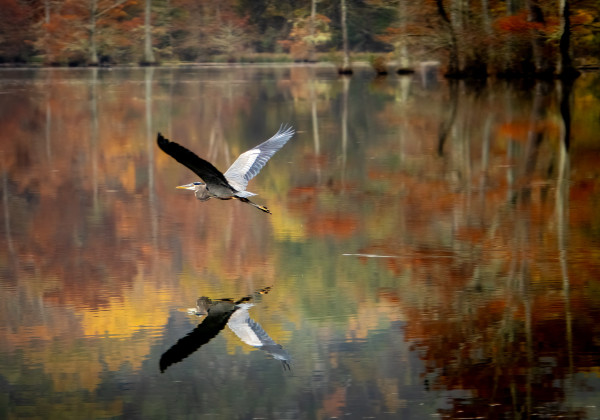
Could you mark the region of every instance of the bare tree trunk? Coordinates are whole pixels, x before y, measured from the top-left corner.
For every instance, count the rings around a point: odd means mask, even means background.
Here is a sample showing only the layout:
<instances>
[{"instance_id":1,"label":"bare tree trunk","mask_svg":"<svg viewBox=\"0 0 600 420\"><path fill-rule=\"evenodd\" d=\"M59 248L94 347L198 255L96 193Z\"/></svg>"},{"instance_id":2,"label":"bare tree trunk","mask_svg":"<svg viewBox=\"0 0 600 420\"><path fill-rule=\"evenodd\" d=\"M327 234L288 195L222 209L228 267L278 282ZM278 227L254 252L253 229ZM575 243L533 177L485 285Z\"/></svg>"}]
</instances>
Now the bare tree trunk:
<instances>
[{"instance_id":1,"label":"bare tree trunk","mask_svg":"<svg viewBox=\"0 0 600 420\"><path fill-rule=\"evenodd\" d=\"M559 75L563 78L575 78L579 76L579 73L573 64L571 53L571 34L570 11L570 5L569 0L560 0L559 8L560 7L562 33L559 44L560 55L559 68Z\"/></svg>"},{"instance_id":2,"label":"bare tree trunk","mask_svg":"<svg viewBox=\"0 0 600 420\"><path fill-rule=\"evenodd\" d=\"M45 24L49 24L50 22L50 0L44 0L44 5L45 21L44 19Z\"/></svg>"},{"instance_id":3,"label":"bare tree trunk","mask_svg":"<svg viewBox=\"0 0 600 420\"><path fill-rule=\"evenodd\" d=\"M99 59L98 60L96 37L96 20L98 11L97 8L97 0L91 0L90 15L90 60L88 65L94 66L98 65Z\"/></svg>"},{"instance_id":4,"label":"bare tree trunk","mask_svg":"<svg viewBox=\"0 0 600 420\"><path fill-rule=\"evenodd\" d=\"M321 152L320 151L320 144L319 125L317 107L317 103L318 99L315 87L316 81L316 77L314 72L311 68L309 81L311 108L311 114L313 137L313 142L314 152L315 156L319 157ZM321 180L321 166L317 165L316 169L316 173L318 184Z\"/></svg>"},{"instance_id":5,"label":"bare tree trunk","mask_svg":"<svg viewBox=\"0 0 600 420\"><path fill-rule=\"evenodd\" d=\"M545 53L545 42L546 40L544 34L538 30L533 30L532 45L533 57L536 75L542 77L546 77L551 75L553 71L552 65ZM542 10L537 0L527 0L527 5L529 13L528 20L536 23L545 24L545 21Z\"/></svg>"},{"instance_id":6,"label":"bare tree trunk","mask_svg":"<svg viewBox=\"0 0 600 420\"><path fill-rule=\"evenodd\" d=\"M444 7L442 0L436 0L437 10L438 8L438 13L446 27L447 27L450 39L449 46L449 61L446 76L455 77L460 75L459 55L458 48L458 42L455 30L451 20L448 15Z\"/></svg>"},{"instance_id":7,"label":"bare tree trunk","mask_svg":"<svg viewBox=\"0 0 600 420\"><path fill-rule=\"evenodd\" d=\"M483 23L484 31L487 39L485 41L485 48L483 48L485 56L486 66L491 62L493 62L493 49L491 48L488 40L492 35L492 25L489 10L489 0L481 0L481 4Z\"/></svg>"},{"instance_id":8,"label":"bare tree trunk","mask_svg":"<svg viewBox=\"0 0 600 420\"><path fill-rule=\"evenodd\" d=\"M484 30L486 34L486 35L490 35L492 32L491 21L489 13L489 1L487 0L481 0L482 15L483 21Z\"/></svg>"},{"instance_id":9,"label":"bare tree trunk","mask_svg":"<svg viewBox=\"0 0 600 420\"><path fill-rule=\"evenodd\" d=\"M310 41L308 47L309 47L308 56L308 60L311 62L317 61L315 59L315 45L314 40L315 32L316 6L317 0L311 0L311 8L310 31Z\"/></svg>"},{"instance_id":10,"label":"bare tree trunk","mask_svg":"<svg viewBox=\"0 0 600 420\"><path fill-rule=\"evenodd\" d=\"M399 73L407 73L411 71L410 67L411 67L410 59L408 53L407 43L405 31L406 25L407 15L408 17L407 8L407 0L400 0L398 6L398 15L399 27L401 28L402 34L396 46L396 53L398 58L399 64Z\"/></svg>"},{"instance_id":11,"label":"bare tree trunk","mask_svg":"<svg viewBox=\"0 0 600 420\"><path fill-rule=\"evenodd\" d=\"M341 69L339 69L339 74L352 74L352 70L350 65L349 50L348 45L347 22L347 11L346 0L341 0L341 24L342 28L343 48L343 63Z\"/></svg>"},{"instance_id":12,"label":"bare tree trunk","mask_svg":"<svg viewBox=\"0 0 600 420\"><path fill-rule=\"evenodd\" d=\"M155 63L155 59L152 47L151 20L151 0L145 0L145 24L144 26L145 30L145 34L144 38L145 42L144 57L143 64L147 65L151 65Z\"/></svg>"},{"instance_id":13,"label":"bare tree trunk","mask_svg":"<svg viewBox=\"0 0 600 420\"><path fill-rule=\"evenodd\" d=\"M44 0L44 11L45 15L44 22L45 26L50 24L50 0ZM49 41L49 36L47 28L45 28L44 33L44 47L45 59L47 63L48 61L49 51L48 47Z\"/></svg>"},{"instance_id":14,"label":"bare tree trunk","mask_svg":"<svg viewBox=\"0 0 600 420\"><path fill-rule=\"evenodd\" d=\"M513 55L514 45L514 39L512 35L507 33L507 38L504 50L504 52L500 58L499 56L499 63L496 64L496 71L500 74L504 76L509 76L515 73L515 67ZM506 0L506 8L505 15L510 16L514 15L516 11L515 0Z\"/></svg>"},{"instance_id":15,"label":"bare tree trunk","mask_svg":"<svg viewBox=\"0 0 600 420\"><path fill-rule=\"evenodd\" d=\"M95 66L99 64L99 61L97 49L97 22L98 18L107 13L111 10L125 3L128 0L117 0L111 5L102 10L98 10L98 0L90 0L90 59L87 65Z\"/></svg>"}]
</instances>

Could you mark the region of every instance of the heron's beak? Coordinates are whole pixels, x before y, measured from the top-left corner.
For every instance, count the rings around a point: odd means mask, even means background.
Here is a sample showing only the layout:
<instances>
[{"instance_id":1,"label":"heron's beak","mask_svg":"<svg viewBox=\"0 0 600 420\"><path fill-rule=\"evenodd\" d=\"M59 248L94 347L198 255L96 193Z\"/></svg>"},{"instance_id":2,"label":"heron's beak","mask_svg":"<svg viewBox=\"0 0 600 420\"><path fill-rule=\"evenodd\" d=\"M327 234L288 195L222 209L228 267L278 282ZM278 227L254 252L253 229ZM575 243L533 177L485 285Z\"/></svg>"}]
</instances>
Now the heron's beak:
<instances>
[{"instance_id":1,"label":"heron's beak","mask_svg":"<svg viewBox=\"0 0 600 420\"><path fill-rule=\"evenodd\" d=\"M175 187L178 189L181 189L194 190L196 186L192 183L188 184Z\"/></svg>"}]
</instances>

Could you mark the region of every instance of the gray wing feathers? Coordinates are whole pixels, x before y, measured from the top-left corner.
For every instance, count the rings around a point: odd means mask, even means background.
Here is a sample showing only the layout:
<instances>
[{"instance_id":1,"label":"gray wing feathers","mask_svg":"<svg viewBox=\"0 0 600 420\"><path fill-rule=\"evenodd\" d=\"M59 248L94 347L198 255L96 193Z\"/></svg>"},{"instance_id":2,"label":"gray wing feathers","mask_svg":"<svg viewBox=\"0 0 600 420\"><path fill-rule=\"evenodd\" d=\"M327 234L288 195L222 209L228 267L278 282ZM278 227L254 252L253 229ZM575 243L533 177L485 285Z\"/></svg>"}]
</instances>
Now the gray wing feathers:
<instances>
[{"instance_id":1,"label":"gray wing feathers","mask_svg":"<svg viewBox=\"0 0 600 420\"><path fill-rule=\"evenodd\" d=\"M277 345L268 335L260 325L251 318L248 310L251 305L240 305L240 308L231 316L227 325L244 343L256 347L261 347L267 345Z\"/></svg>"},{"instance_id":2,"label":"gray wing feathers","mask_svg":"<svg viewBox=\"0 0 600 420\"><path fill-rule=\"evenodd\" d=\"M238 191L243 191L247 188L248 181L258 174L272 156L287 143L296 131L290 126L282 125L276 134L269 139L255 147L241 154L231 166L224 174L230 185Z\"/></svg>"}]
</instances>

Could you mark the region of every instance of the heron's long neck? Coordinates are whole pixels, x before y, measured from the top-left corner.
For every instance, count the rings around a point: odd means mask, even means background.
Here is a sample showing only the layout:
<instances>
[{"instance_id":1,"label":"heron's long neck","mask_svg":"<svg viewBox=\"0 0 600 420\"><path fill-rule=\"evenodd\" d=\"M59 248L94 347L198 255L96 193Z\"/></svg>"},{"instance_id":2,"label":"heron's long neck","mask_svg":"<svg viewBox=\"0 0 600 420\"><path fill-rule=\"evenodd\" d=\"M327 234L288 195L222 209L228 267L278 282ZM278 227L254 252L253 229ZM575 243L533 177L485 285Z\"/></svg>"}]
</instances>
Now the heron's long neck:
<instances>
[{"instance_id":1,"label":"heron's long neck","mask_svg":"<svg viewBox=\"0 0 600 420\"><path fill-rule=\"evenodd\" d=\"M211 195L204 184L196 186L195 195L198 200L205 201L211 198Z\"/></svg>"}]
</instances>

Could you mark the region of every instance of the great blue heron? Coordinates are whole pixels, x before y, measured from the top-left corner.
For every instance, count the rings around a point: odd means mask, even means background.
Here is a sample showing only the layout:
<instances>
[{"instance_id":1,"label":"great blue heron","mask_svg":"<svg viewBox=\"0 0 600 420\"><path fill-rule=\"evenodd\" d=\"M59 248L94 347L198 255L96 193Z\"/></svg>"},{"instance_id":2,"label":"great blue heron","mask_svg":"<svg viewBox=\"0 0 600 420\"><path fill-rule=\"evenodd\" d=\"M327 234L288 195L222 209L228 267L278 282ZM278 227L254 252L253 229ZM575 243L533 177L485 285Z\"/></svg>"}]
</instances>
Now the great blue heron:
<instances>
[{"instance_id":1,"label":"great blue heron","mask_svg":"<svg viewBox=\"0 0 600 420\"><path fill-rule=\"evenodd\" d=\"M198 200L205 201L213 197L223 200L236 199L249 204L267 213L272 213L265 207L254 203L247 198L257 194L245 190L248 182L259 173L266 163L279 149L285 145L295 132L291 126L282 125L274 136L255 147L241 154L225 173L222 173L211 164L184 147L163 137L161 133L158 133L157 140L158 146L166 153L198 175L205 182L194 182L176 187L182 189L193 190Z\"/></svg>"}]
</instances>

